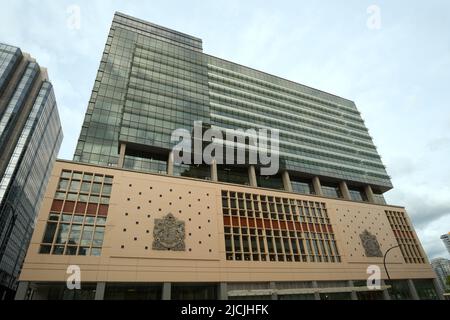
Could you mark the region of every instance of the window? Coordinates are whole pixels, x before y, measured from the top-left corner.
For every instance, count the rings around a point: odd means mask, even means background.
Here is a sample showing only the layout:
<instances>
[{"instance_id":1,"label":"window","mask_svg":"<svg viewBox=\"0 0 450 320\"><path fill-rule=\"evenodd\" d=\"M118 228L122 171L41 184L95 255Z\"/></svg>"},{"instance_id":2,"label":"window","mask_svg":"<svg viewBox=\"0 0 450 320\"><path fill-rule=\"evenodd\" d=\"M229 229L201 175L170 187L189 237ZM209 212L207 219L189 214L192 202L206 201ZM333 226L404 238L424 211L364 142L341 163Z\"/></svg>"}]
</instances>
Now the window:
<instances>
[{"instance_id":1,"label":"window","mask_svg":"<svg viewBox=\"0 0 450 320\"><path fill-rule=\"evenodd\" d=\"M171 290L171 299L176 300L217 300L217 284L189 284L173 283Z\"/></svg>"},{"instance_id":2,"label":"window","mask_svg":"<svg viewBox=\"0 0 450 320\"><path fill-rule=\"evenodd\" d=\"M70 225L68 224L60 224L57 235L56 239L56 243L63 244L64 244L67 242L69 230Z\"/></svg>"},{"instance_id":3,"label":"window","mask_svg":"<svg viewBox=\"0 0 450 320\"><path fill-rule=\"evenodd\" d=\"M101 247L103 242L104 232L104 227L96 227L94 235L93 245L96 247Z\"/></svg>"},{"instance_id":4,"label":"window","mask_svg":"<svg viewBox=\"0 0 450 320\"><path fill-rule=\"evenodd\" d=\"M269 176L264 176L259 173L257 176L257 185L262 188L265 188L282 190L285 188L284 187L281 176L280 174Z\"/></svg>"},{"instance_id":5,"label":"window","mask_svg":"<svg viewBox=\"0 0 450 320\"><path fill-rule=\"evenodd\" d=\"M383 194L374 193L373 195L375 203L380 204L386 204L386 201L383 195Z\"/></svg>"},{"instance_id":6,"label":"window","mask_svg":"<svg viewBox=\"0 0 450 320\"><path fill-rule=\"evenodd\" d=\"M88 202L88 195L80 194L78 196L78 201L81 202Z\"/></svg>"},{"instance_id":7,"label":"window","mask_svg":"<svg viewBox=\"0 0 450 320\"><path fill-rule=\"evenodd\" d=\"M314 194L314 190L313 188L312 181L306 180L301 180L296 178L292 178L291 181L293 191L298 193L305 194Z\"/></svg>"},{"instance_id":8,"label":"window","mask_svg":"<svg viewBox=\"0 0 450 320\"><path fill-rule=\"evenodd\" d=\"M90 190L91 184L90 182L85 182L83 181L81 185L81 192L86 192L87 194Z\"/></svg>"},{"instance_id":9,"label":"window","mask_svg":"<svg viewBox=\"0 0 450 320\"><path fill-rule=\"evenodd\" d=\"M110 195L111 193L112 185L108 184L106 184L103 186L102 193L104 195Z\"/></svg>"},{"instance_id":10,"label":"window","mask_svg":"<svg viewBox=\"0 0 450 320\"><path fill-rule=\"evenodd\" d=\"M78 191L80 184L80 182L76 180L72 180L70 184L70 186L69 190L72 191L76 191L74 192Z\"/></svg>"},{"instance_id":11,"label":"window","mask_svg":"<svg viewBox=\"0 0 450 320\"><path fill-rule=\"evenodd\" d=\"M356 201L367 201L367 199L366 195L364 191L359 189L350 189L349 187L349 192L351 200Z\"/></svg>"},{"instance_id":12,"label":"window","mask_svg":"<svg viewBox=\"0 0 450 320\"><path fill-rule=\"evenodd\" d=\"M71 244L75 245L79 243L79 241L81 233L81 226L79 225L72 225L72 226L69 238L69 244Z\"/></svg>"},{"instance_id":13,"label":"window","mask_svg":"<svg viewBox=\"0 0 450 320\"><path fill-rule=\"evenodd\" d=\"M285 198L222 190L222 196L226 260L274 261L295 262L325 262L334 263L341 261L329 220L325 203Z\"/></svg>"},{"instance_id":14,"label":"window","mask_svg":"<svg viewBox=\"0 0 450 320\"><path fill-rule=\"evenodd\" d=\"M99 194L101 189L101 183L93 183L91 191L91 193L95 194Z\"/></svg>"},{"instance_id":15,"label":"window","mask_svg":"<svg viewBox=\"0 0 450 320\"><path fill-rule=\"evenodd\" d=\"M234 167L222 165L217 165L217 168L218 180L222 182L234 183L236 184L249 185L249 178L247 169L245 168Z\"/></svg>"},{"instance_id":16,"label":"window","mask_svg":"<svg viewBox=\"0 0 450 320\"><path fill-rule=\"evenodd\" d=\"M65 192L56 192L55 196L55 200L56 199L62 200L65 199L66 195L65 196Z\"/></svg>"},{"instance_id":17,"label":"window","mask_svg":"<svg viewBox=\"0 0 450 320\"><path fill-rule=\"evenodd\" d=\"M53 243L53 239L56 231L57 224L55 223L48 223L44 234L43 243Z\"/></svg>"},{"instance_id":18,"label":"window","mask_svg":"<svg viewBox=\"0 0 450 320\"><path fill-rule=\"evenodd\" d=\"M82 174L81 172L74 172L72 178L72 179L81 180Z\"/></svg>"},{"instance_id":19,"label":"window","mask_svg":"<svg viewBox=\"0 0 450 320\"><path fill-rule=\"evenodd\" d=\"M107 283L106 286L104 299L107 300L160 300L162 297L162 284L127 284Z\"/></svg>"},{"instance_id":20,"label":"window","mask_svg":"<svg viewBox=\"0 0 450 320\"><path fill-rule=\"evenodd\" d=\"M322 191L324 196L334 198L342 198L342 194L341 194L339 186L330 184L322 184Z\"/></svg>"},{"instance_id":21,"label":"window","mask_svg":"<svg viewBox=\"0 0 450 320\"><path fill-rule=\"evenodd\" d=\"M63 190L63 191L67 190L68 184L69 184L69 180L67 179L60 179L58 186L58 190Z\"/></svg>"},{"instance_id":22,"label":"window","mask_svg":"<svg viewBox=\"0 0 450 320\"><path fill-rule=\"evenodd\" d=\"M69 180L72 174L72 172L70 171L63 170L61 176L63 178L69 178Z\"/></svg>"},{"instance_id":23,"label":"window","mask_svg":"<svg viewBox=\"0 0 450 320\"><path fill-rule=\"evenodd\" d=\"M111 176L105 176L105 183L112 184L113 180L113 177Z\"/></svg>"},{"instance_id":24,"label":"window","mask_svg":"<svg viewBox=\"0 0 450 320\"><path fill-rule=\"evenodd\" d=\"M65 199L72 201L76 201L77 199L78 198L76 193L68 193L67 198Z\"/></svg>"},{"instance_id":25,"label":"window","mask_svg":"<svg viewBox=\"0 0 450 320\"><path fill-rule=\"evenodd\" d=\"M415 234L406 217L404 212L394 211L390 211L386 210L385 212L396 239L399 245L400 250L404 259L406 263L425 263L425 259L421 251L418 240Z\"/></svg>"},{"instance_id":26,"label":"window","mask_svg":"<svg viewBox=\"0 0 450 320\"><path fill-rule=\"evenodd\" d=\"M62 191L55 192L55 199L52 205L52 211L49 213L47 222L39 252L43 254L68 255L90 255L97 256L101 255L101 250L103 242L109 202L109 196L111 189L113 180L113 176L107 176L108 184L105 184L103 191L106 196L100 196L100 192L102 191L103 175L86 172L73 172L64 170L58 184L57 189ZM69 190L69 193L64 192L61 190Z\"/></svg>"},{"instance_id":27,"label":"window","mask_svg":"<svg viewBox=\"0 0 450 320\"><path fill-rule=\"evenodd\" d=\"M66 285L62 284L43 285L43 292L48 292L45 299L54 300L93 300L95 296L95 292L96 288L95 284L83 283L81 285L81 289L77 290L72 290L67 288ZM37 290L39 291L39 287Z\"/></svg>"}]
</instances>

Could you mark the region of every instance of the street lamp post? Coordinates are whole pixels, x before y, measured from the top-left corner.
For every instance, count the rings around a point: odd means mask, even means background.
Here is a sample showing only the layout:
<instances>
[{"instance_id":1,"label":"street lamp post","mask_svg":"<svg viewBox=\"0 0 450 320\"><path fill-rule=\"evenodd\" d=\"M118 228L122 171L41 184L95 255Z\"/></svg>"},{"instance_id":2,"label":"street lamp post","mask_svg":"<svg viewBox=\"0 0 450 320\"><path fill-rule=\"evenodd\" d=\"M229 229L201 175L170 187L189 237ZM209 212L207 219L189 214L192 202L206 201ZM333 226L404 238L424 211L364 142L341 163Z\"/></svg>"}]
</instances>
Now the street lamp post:
<instances>
[{"instance_id":1,"label":"street lamp post","mask_svg":"<svg viewBox=\"0 0 450 320\"><path fill-rule=\"evenodd\" d=\"M397 246L390 247L385 253L383 259L383 263L384 267L387 277L392 289L392 292L395 293L395 290L389 274L386 263L386 259L389 252L393 249L400 247L399 245L395 245Z\"/></svg>"}]
</instances>

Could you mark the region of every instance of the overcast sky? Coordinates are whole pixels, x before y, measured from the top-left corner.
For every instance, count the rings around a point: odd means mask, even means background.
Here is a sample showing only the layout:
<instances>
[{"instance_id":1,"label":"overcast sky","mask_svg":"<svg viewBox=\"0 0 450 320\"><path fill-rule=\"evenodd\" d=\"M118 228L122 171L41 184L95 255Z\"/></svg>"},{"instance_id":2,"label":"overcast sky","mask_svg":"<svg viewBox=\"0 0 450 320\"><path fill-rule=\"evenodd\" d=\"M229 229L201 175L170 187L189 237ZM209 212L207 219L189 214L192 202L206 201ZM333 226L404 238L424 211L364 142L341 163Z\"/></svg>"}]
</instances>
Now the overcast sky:
<instances>
[{"instance_id":1,"label":"overcast sky","mask_svg":"<svg viewBox=\"0 0 450 320\"><path fill-rule=\"evenodd\" d=\"M0 23L0 41L20 47L37 59L41 66L47 67L56 95L65 135L59 158L72 159L73 154L96 73L114 12L120 11L203 39L204 52L261 70L353 100L359 108L392 179L395 188L386 194L387 203L406 206L429 257L449 257L439 237L450 229L450 1L315 1L162 1L93 1L19 1L1 0ZM79 25L73 18L77 8L81 9Z\"/></svg>"}]
</instances>

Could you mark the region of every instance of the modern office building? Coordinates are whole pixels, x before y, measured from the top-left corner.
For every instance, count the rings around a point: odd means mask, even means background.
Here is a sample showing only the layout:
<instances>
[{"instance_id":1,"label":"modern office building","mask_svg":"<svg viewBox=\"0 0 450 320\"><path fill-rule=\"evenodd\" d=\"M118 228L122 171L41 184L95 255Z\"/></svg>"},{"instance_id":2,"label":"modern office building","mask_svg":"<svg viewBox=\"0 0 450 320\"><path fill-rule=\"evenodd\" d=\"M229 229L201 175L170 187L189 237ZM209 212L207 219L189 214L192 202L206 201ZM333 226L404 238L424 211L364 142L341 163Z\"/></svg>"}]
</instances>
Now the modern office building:
<instances>
[{"instance_id":1,"label":"modern office building","mask_svg":"<svg viewBox=\"0 0 450 320\"><path fill-rule=\"evenodd\" d=\"M437 299L436 278L404 207L386 204L382 194L393 187L360 114L352 101L203 53L200 39L116 12L108 37L74 156L74 161L58 161L51 176L21 277L17 299L206 299ZM194 121L201 121L200 131L205 132L212 128L221 133L236 129L279 129L279 152L279 169L276 175L263 175L266 163L250 163L227 164L215 159L210 163L180 164L176 161L171 136L175 129L185 129L184 133L196 132ZM68 266L81 267L81 290L71 290L66 287ZM366 283L369 275L378 269L382 280L379 287L369 288ZM250 154L252 136L247 135L242 143ZM192 144L203 146L209 138L192 139ZM389 251L386 270L383 266L383 256Z\"/></svg>"},{"instance_id":2,"label":"modern office building","mask_svg":"<svg viewBox=\"0 0 450 320\"><path fill-rule=\"evenodd\" d=\"M33 230L35 221L46 186L62 140L61 126L52 86L48 79L46 70L40 67L30 55L22 52L19 48L0 43L0 300L13 298L21 268Z\"/></svg>"},{"instance_id":3,"label":"modern office building","mask_svg":"<svg viewBox=\"0 0 450 320\"><path fill-rule=\"evenodd\" d=\"M440 238L443 242L450 256L450 232L447 234L445 234L440 237Z\"/></svg>"},{"instance_id":4,"label":"modern office building","mask_svg":"<svg viewBox=\"0 0 450 320\"><path fill-rule=\"evenodd\" d=\"M446 283L449 276L450 278L450 260L443 258L436 258L431 260L431 264L433 269L436 273L438 282L442 291L450 291L450 285Z\"/></svg>"}]
</instances>

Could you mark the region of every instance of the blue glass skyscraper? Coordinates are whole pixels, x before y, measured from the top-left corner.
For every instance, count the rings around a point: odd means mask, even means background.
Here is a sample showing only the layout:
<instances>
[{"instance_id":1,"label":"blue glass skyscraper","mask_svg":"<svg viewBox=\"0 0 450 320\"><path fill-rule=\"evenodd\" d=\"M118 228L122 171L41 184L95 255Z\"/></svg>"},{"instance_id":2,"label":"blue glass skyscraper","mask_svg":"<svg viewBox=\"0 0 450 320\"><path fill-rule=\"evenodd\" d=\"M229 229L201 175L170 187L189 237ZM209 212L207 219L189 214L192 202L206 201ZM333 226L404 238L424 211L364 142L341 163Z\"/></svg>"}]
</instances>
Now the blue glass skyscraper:
<instances>
[{"instance_id":1,"label":"blue glass skyscraper","mask_svg":"<svg viewBox=\"0 0 450 320\"><path fill-rule=\"evenodd\" d=\"M50 173L57 155L62 139L62 130L52 85L48 80L46 70L42 68L29 56L16 47L0 44L0 299L5 299L11 297L16 287L16 281L20 271L34 226L34 221L40 206Z\"/></svg>"}]
</instances>

